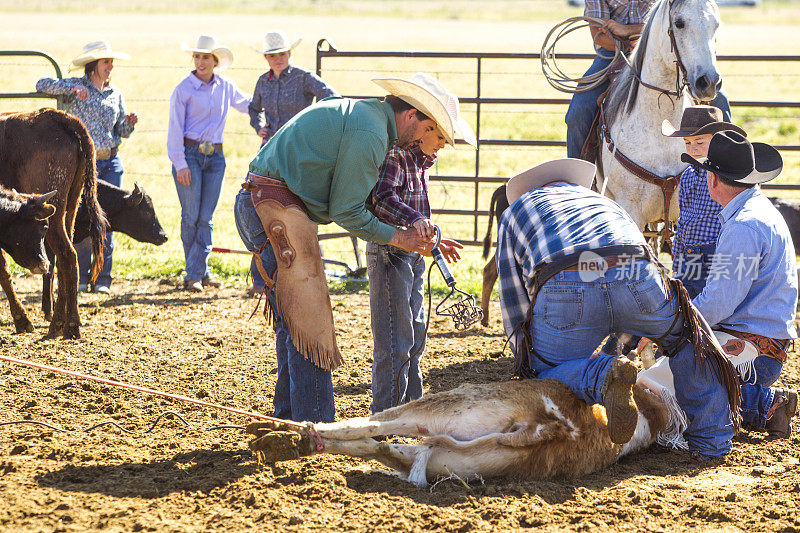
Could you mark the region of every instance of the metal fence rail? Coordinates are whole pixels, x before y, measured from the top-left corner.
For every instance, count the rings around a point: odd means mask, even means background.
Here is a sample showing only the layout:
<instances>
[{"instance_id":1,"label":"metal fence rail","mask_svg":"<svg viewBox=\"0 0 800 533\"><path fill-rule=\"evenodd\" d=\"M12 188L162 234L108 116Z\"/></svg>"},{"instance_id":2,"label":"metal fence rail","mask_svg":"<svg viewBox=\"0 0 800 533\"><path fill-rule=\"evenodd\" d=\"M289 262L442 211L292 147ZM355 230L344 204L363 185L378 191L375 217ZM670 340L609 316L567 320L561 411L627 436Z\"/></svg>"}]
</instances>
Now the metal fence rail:
<instances>
[{"instance_id":1,"label":"metal fence rail","mask_svg":"<svg viewBox=\"0 0 800 533\"><path fill-rule=\"evenodd\" d=\"M27 57L41 57L48 61L53 66L55 73L57 79L62 79L62 73L60 67L53 57L43 51L31 50L0 50L0 57L6 56ZM0 99L8 98L11 99L23 99L38 98L53 99L52 96L34 91L30 92L12 93L0 93ZM56 98L58 109L63 109L63 104L61 96Z\"/></svg>"},{"instance_id":2,"label":"metal fence rail","mask_svg":"<svg viewBox=\"0 0 800 533\"><path fill-rule=\"evenodd\" d=\"M489 61L508 60L523 60L540 61L541 54L537 53L429 52L379 51L340 51L328 40L322 39L317 43L316 62L316 74L322 76L325 71L323 64L325 59L385 59L390 58L444 60L453 59L474 61L471 73L474 77L475 91L473 96L458 97L461 103L474 104L476 111L475 133L478 141L474 169L471 175L454 175L430 176L431 181L470 183L474 185L474 202L471 209L431 209L434 214L465 216L473 218L472 240L464 239L459 241L465 244L481 245L483 241L478 238L478 217L489 215L485 208L480 210L479 193L481 184L501 184L507 182L507 177L484 175L481 171L481 147L566 147L566 142L562 140L534 139L503 139L483 137L481 133L481 119L484 106L499 105L516 105L527 106L540 105L567 106L570 98L540 98L486 97L482 95L484 69ZM719 55L716 60L726 62L794 62L800 64L800 55ZM731 107L782 108L800 108L800 101L777 101L731 100ZM590 61L596 56L583 53L557 54L557 59L580 59ZM765 184L761 188L780 190L800 190L800 184ZM800 152L800 145L775 145L781 151ZM346 95L355 98L369 97L364 95Z\"/></svg>"}]
</instances>

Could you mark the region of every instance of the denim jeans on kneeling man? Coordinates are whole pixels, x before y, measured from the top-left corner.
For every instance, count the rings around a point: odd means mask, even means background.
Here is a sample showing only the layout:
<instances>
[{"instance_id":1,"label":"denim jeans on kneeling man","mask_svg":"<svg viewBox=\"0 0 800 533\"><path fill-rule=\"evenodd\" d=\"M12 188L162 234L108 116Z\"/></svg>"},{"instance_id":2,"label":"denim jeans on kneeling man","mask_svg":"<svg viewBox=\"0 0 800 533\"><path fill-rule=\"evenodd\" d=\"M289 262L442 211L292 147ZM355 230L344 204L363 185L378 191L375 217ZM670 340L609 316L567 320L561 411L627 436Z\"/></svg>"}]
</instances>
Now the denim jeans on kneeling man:
<instances>
[{"instance_id":1,"label":"denim jeans on kneeling man","mask_svg":"<svg viewBox=\"0 0 800 533\"><path fill-rule=\"evenodd\" d=\"M629 265L610 269L589 280L585 272L562 271L544 284L536 299L532 328L534 348L544 359L556 365L552 367L532 355L529 362L539 378L555 378L567 384L579 398L587 402L604 404L605 381L615 356L607 355L591 356L600 343L611 332L645 336L652 339L663 337L663 345L668 352L680 342L683 320L679 319L674 323L677 307L676 295L666 295L664 284L656 267L646 261L641 260ZM691 450L708 457L722 456L730 451L733 429L726 390L714 377L715 371L703 372L697 367L692 344L687 343L668 361L677 383L676 399L687 415L689 426L684 434Z\"/></svg>"},{"instance_id":2,"label":"denim jeans on kneeling man","mask_svg":"<svg viewBox=\"0 0 800 533\"><path fill-rule=\"evenodd\" d=\"M333 422L335 415L335 408L331 372L320 369L302 355L293 344L285 322L281 316L277 314L275 325L277 365L277 378L274 397L274 417L298 421L325 422ZM234 206L235 222L241 238L246 248L252 252L257 252L268 239L262 223L252 203L250 192L242 189L237 195ZM268 243L263 249L259 256L268 275L274 278L278 266L272 248ZM275 293L271 292L269 298L270 305L275 309Z\"/></svg>"},{"instance_id":3,"label":"denim jeans on kneeling man","mask_svg":"<svg viewBox=\"0 0 800 533\"><path fill-rule=\"evenodd\" d=\"M768 412L772 405L775 395L775 389L770 387L777 381L783 368L783 363L776 359L765 356L758 356L753 362L753 371L750 376L750 383L746 383L741 386L742 401L741 402L740 413L744 422L752 426L762 429L766 427Z\"/></svg>"},{"instance_id":4,"label":"denim jeans on kneeling man","mask_svg":"<svg viewBox=\"0 0 800 533\"><path fill-rule=\"evenodd\" d=\"M425 345L425 320L423 286L425 263L421 255L415 252L407 252L393 246L367 243L366 253L370 300L371 322L374 343L372 371L372 390L373 398L371 409L372 414L422 397L422 373L419 365L422 351Z\"/></svg>"}]
</instances>

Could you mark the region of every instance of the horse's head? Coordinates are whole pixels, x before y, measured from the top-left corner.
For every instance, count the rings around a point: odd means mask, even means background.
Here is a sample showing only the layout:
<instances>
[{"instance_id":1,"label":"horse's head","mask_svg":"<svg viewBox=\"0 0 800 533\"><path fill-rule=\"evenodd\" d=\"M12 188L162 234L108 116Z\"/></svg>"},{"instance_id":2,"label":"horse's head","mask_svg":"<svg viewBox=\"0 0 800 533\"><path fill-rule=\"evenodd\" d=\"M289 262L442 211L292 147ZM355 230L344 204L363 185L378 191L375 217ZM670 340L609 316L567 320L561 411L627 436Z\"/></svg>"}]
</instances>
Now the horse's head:
<instances>
[{"instance_id":1,"label":"horse's head","mask_svg":"<svg viewBox=\"0 0 800 533\"><path fill-rule=\"evenodd\" d=\"M717 65L715 52L716 34L720 24L720 18L718 8L714 0L669 0L669 31L672 37L674 51L681 65L690 94L694 99L707 101L713 99L722 85L722 77Z\"/></svg>"}]
</instances>

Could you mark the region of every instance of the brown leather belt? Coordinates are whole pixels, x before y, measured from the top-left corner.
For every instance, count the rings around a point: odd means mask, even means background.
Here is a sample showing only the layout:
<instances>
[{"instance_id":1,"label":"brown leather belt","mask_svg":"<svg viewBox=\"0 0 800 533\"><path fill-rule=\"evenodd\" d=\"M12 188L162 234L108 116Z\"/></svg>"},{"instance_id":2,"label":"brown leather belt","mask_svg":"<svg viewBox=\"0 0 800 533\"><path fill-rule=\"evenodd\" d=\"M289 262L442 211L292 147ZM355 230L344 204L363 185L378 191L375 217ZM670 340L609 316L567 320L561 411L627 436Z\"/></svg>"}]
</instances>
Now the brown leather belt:
<instances>
[{"instance_id":1,"label":"brown leather belt","mask_svg":"<svg viewBox=\"0 0 800 533\"><path fill-rule=\"evenodd\" d=\"M606 265L606 269L614 268L631 264L635 260L645 258L642 256L638 256L624 255L622 256L608 256L602 258ZM561 271L569 271L571 272L585 270L585 265L579 263L566 267Z\"/></svg>"},{"instance_id":2,"label":"brown leather belt","mask_svg":"<svg viewBox=\"0 0 800 533\"><path fill-rule=\"evenodd\" d=\"M115 147L111 149L99 149L95 151L96 160L104 161L112 158L116 156L118 152L118 147Z\"/></svg>"},{"instance_id":3,"label":"brown leather belt","mask_svg":"<svg viewBox=\"0 0 800 533\"><path fill-rule=\"evenodd\" d=\"M245 181L240 187L251 192L251 197L254 207L265 200L273 200L285 207L292 206L296 206L303 210L307 215L307 208L300 198L289 189L285 182L277 179L259 175L248 171Z\"/></svg>"},{"instance_id":4,"label":"brown leather belt","mask_svg":"<svg viewBox=\"0 0 800 533\"><path fill-rule=\"evenodd\" d=\"M773 358L785 364L787 359L786 349L791 339L775 339L756 334L738 331L719 326L714 328L734 336L740 339L748 341L752 343L756 346L759 356L764 356Z\"/></svg>"},{"instance_id":5,"label":"brown leather belt","mask_svg":"<svg viewBox=\"0 0 800 533\"><path fill-rule=\"evenodd\" d=\"M213 143L209 141L197 141L190 139L184 137L184 145L191 147L197 147L201 154L206 155L210 155L215 152L221 152L223 147L223 143Z\"/></svg>"},{"instance_id":6,"label":"brown leather belt","mask_svg":"<svg viewBox=\"0 0 800 533\"><path fill-rule=\"evenodd\" d=\"M557 366L536 352L530 331L533 318L533 311L538 293L548 280L560 272L566 270L576 270L580 263L585 250L557 258L550 262L537 264L533 276L533 283L530 293L530 304L524 320L516 326L512 335L518 336L515 355L516 361L515 374L522 378L529 378L537 376L531 368L528 354L532 355L550 367ZM588 250L604 260L614 258L613 262L616 266L625 262L643 259L647 260L656 265L662 271L662 276L666 276L666 270L658 261L656 256L647 244L640 245L614 245ZM613 261L607 261L607 265Z\"/></svg>"}]
</instances>

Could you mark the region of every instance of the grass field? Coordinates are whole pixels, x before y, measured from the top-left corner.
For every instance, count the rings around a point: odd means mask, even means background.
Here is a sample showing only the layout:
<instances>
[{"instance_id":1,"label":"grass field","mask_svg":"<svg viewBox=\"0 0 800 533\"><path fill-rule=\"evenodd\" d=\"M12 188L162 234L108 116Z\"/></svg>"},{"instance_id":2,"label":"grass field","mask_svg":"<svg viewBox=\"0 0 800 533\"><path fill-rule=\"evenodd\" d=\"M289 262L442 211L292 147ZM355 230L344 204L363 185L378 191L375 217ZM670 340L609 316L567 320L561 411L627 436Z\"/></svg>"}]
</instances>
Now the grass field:
<instances>
[{"instance_id":1,"label":"grass field","mask_svg":"<svg viewBox=\"0 0 800 533\"><path fill-rule=\"evenodd\" d=\"M234 52L234 66L225 73L247 92L251 91L267 63L253 50L267 29L278 28L305 39L292 56L296 64L314 68L316 42L323 37L335 42L339 50L538 52L548 30L559 20L582 13L560 0L523 0L427 2L361 1L301 1L280 3L279 8L268 2L205 0L192 3L111 0L89 6L84 1L1 0L0 15L4 29L0 36L0 49L40 49L53 55L66 73L69 63L85 42L106 37L116 48L132 54L131 62L117 61L113 79L141 119L134 134L121 146L125 187L138 180L152 196L170 241L160 248L142 245L120 236L114 258L115 277L179 277L184 262L179 236L179 209L165 148L168 101L173 87L191 71L189 54L180 50L180 42L192 42L199 33L213 33ZM796 54L800 7L791 2L766 2L760 8L723 8L718 54ZM381 75L408 75L419 70L431 71L460 96L475 95L474 60L421 61L397 60L325 60L323 76L343 94L380 95L380 89L368 80ZM225 133L226 181L215 217L215 245L231 248L242 248L233 223L232 202L259 142L245 116L232 110ZM564 139L563 106L494 106L482 108L481 137L496 139ZM730 99L796 101L796 85L800 77L799 63L721 64ZM483 63L482 96L535 97L563 97L544 82L538 60L508 60ZM800 113L790 108L774 109L734 108L735 120L750 132L752 138L787 145L800 145ZM481 175L506 177L547 158L563 156L563 149L528 149L489 147L481 151ZM0 57L0 93L30 91L38 77L53 75L51 67L42 60ZM433 208L472 209L476 190L469 184L435 182L431 187ZM470 174L475 165L473 152L460 148L443 150L432 175ZM483 261L477 249L470 248L454 271L460 286L477 293ZM219 275L243 287L248 257L212 254L212 263ZM473 219L440 217L437 221L453 236L471 240L474 236ZM349 239L325 242L325 255L355 263ZM800 156L787 151L783 182L800 183ZM0 111L37 108L48 100L0 100ZM588 37L576 35L558 51L590 52ZM479 188L479 207L486 210L493 186L485 185ZM575 60L567 67L578 75L587 65ZM475 107L465 106L468 120L475 126ZM485 232L486 217L479 220L478 236Z\"/></svg>"}]
</instances>

